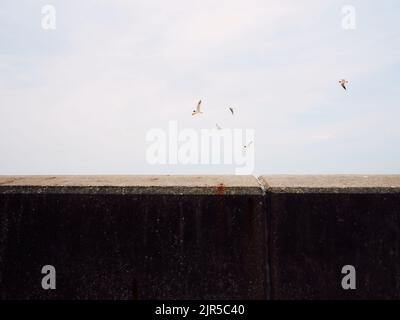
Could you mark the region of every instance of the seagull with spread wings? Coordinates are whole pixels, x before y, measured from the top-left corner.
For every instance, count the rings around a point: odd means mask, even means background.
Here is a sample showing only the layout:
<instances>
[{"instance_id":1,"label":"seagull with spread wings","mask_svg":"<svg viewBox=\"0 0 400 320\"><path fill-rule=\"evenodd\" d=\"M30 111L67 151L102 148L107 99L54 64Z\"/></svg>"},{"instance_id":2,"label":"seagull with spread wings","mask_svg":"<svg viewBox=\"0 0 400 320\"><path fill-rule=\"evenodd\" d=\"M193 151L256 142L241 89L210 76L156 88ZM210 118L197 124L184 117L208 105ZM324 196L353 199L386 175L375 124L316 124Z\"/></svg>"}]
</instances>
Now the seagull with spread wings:
<instances>
[{"instance_id":1,"label":"seagull with spread wings","mask_svg":"<svg viewBox=\"0 0 400 320\"><path fill-rule=\"evenodd\" d=\"M245 144L243 148L246 149L250 147L253 143L253 141L250 141L246 146Z\"/></svg>"},{"instance_id":2,"label":"seagull with spread wings","mask_svg":"<svg viewBox=\"0 0 400 320\"><path fill-rule=\"evenodd\" d=\"M343 79L339 81L339 84L345 89L343 90L347 90L347 89L346 85L350 82L345 79Z\"/></svg>"},{"instance_id":3,"label":"seagull with spread wings","mask_svg":"<svg viewBox=\"0 0 400 320\"><path fill-rule=\"evenodd\" d=\"M198 114L202 114L203 112L201 111L201 107L202 101L200 100L197 105L196 110L193 110L192 115L193 116L197 115Z\"/></svg>"}]
</instances>

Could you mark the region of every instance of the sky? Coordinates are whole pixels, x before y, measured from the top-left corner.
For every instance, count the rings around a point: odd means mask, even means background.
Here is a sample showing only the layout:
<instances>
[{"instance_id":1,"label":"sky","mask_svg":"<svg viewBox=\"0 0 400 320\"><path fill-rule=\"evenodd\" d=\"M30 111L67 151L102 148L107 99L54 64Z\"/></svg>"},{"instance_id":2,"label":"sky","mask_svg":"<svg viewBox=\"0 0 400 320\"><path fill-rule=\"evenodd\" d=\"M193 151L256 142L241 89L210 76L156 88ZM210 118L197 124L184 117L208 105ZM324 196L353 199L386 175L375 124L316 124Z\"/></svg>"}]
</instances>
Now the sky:
<instances>
[{"instance_id":1,"label":"sky","mask_svg":"<svg viewBox=\"0 0 400 320\"><path fill-rule=\"evenodd\" d=\"M190 128L196 130L215 127L216 123L225 128L254 130L254 174L373 174L400 173L400 23L400 2L396 0L355 0L351 1L329 0L191 0L64 0L0 0L0 175L71 174L234 174L234 166L222 164L150 164L145 155L150 145L145 136L155 128L167 131L170 122L175 120L180 129ZM55 7L56 29L44 29L42 8L47 5ZM345 14L341 11L346 4L355 8L355 29L345 29L342 24ZM191 114L200 98L204 114L195 117ZM344 78L349 81L347 92L337 82ZM234 117L228 112L231 105L235 111Z\"/></svg>"}]
</instances>

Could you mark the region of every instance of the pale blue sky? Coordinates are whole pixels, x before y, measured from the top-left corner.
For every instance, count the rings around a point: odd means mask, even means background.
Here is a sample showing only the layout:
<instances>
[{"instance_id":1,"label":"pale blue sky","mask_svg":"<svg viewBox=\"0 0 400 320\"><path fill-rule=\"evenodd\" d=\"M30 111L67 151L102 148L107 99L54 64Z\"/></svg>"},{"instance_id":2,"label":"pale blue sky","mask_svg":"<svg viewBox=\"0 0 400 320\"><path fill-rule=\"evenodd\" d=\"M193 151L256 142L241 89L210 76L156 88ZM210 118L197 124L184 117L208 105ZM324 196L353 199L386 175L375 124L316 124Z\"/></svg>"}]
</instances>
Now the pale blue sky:
<instances>
[{"instance_id":1,"label":"pale blue sky","mask_svg":"<svg viewBox=\"0 0 400 320\"><path fill-rule=\"evenodd\" d=\"M232 166L151 166L146 161L146 132L152 128L167 129L169 120L176 120L181 128L201 128L214 127L216 122L225 127L255 129L255 173L400 173L400 22L400 2L396 0L371 1L307 0L205 0L199 1L169 0L70 0L66 1L0 0L0 174L144 174L233 173ZM48 4L56 6L57 28L54 32L41 29L41 7ZM341 26L343 5L353 5L356 10L356 30L344 30ZM199 98L203 100L205 114L194 122L191 112ZM351 82L346 93L337 82L344 77ZM225 110L231 104L238 113L232 118Z\"/></svg>"}]
</instances>

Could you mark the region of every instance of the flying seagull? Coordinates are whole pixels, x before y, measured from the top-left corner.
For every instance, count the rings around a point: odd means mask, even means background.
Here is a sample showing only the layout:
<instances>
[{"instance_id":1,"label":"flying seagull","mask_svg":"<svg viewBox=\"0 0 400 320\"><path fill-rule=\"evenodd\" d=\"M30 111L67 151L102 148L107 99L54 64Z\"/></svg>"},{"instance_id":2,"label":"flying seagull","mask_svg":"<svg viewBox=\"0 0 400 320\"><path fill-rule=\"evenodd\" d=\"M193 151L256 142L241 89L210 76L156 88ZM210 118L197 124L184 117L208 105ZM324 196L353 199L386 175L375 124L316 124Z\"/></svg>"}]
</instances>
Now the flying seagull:
<instances>
[{"instance_id":1,"label":"flying seagull","mask_svg":"<svg viewBox=\"0 0 400 320\"><path fill-rule=\"evenodd\" d=\"M230 107L229 110L231 111L232 115L234 115L234 111L233 108Z\"/></svg>"},{"instance_id":2,"label":"flying seagull","mask_svg":"<svg viewBox=\"0 0 400 320\"><path fill-rule=\"evenodd\" d=\"M192 115L193 116L198 115L196 114L201 114L204 112L201 112L201 105L202 101L200 100L197 105L196 110L193 110Z\"/></svg>"},{"instance_id":3,"label":"flying seagull","mask_svg":"<svg viewBox=\"0 0 400 320\"><path fill-rule=\"evenodd\" d=\"M339 81L339 85L340 83L342 87L346 90L347 90L346 84L347 85L349 82L345 79L343 79Z\"/></svg>"},{"instance_id":4,"label":"flying seagull","mask_svg":"<svg viewBox=\"0 0 400 320\"><path fill-rule=\"evenodd\" d=\"M217 124L216 123L216 128L219 130L223 129Z\"/></svg>"},{"instance_id":5,"label":"flying seagull","mask_svg":"<svg viewBox=\"0 0 400 320\"><path fill-rule=\"evenodd\" d=\"M249 142L246 146L245 144L243 148L246 149L250 147L253 143L253 141Z\"/></svg>"}]
</instances>

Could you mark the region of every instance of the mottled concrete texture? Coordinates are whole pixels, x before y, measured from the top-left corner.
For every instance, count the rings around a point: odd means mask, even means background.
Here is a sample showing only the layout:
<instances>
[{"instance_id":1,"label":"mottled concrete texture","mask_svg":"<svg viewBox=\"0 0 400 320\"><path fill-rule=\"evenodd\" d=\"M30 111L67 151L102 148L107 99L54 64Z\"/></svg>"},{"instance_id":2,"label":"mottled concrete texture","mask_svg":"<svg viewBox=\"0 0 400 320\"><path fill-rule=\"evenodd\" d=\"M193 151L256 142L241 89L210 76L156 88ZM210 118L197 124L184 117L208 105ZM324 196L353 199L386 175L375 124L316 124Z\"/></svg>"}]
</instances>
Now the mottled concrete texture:
<instances>
[{"instance_id":1,"label":"mottled concrete texture","mask_svg":"<svg viewBox=\"0 0 400 320\"><path fill-rule=\"evenodd\" d=\"M92 194L96 193L117 194L169 194L173 195L190 194L206 194L210 195L217 194L247 194L262 195L263 193L259 183L255 177L251 176L141 176L135 176L0 176L0 193L87 193Z\"/></svg>"},{"instance_id":2,"label":"mottled concrete texture","mask_svg":"<svg viewBox=\"0 0 400 320\"><path fill-rule=\"evenodd\" d=\"M400 175L393 176L265 176L260 179L266 185L266 206L268 237L268 261L271 281L270 286L271 298L276 299L400 299ZM356 290L344 291L341 286L342 275L341 270L344 265L353 265L356 269Z\"/></svg>"},{"instance_id":3,"label":"mottled concrete texture","mask_svg":"<svg viewBox=\"0 0 400 320\"><path fill-rule=\"evenodd\" d=\"M400 299L400 176L265 176L258 178L247 176L35 176L26 177L0 176L0 299L362 299ZM57 290L44 291L41 287L41 267L49 264L55 266L57 271ZM356 269L356 290L344 291L341 286L343 265L353 265Z\"/></svg>"},{"instance_id":4,"label":"mottled concrete texture","mask_svg":"<svg viewBox=\"0 0 400 320\"><path fill-rule=\"evenodd\" d=\"M265 253L266 249L264 196L257 180L253 177L1 177L0 182L0 299L266 299L266 286ZM47 291L41 289L41 267L48 264L55 265L57 272L57 290Z\"/></svg>"},{"instance_id":5,"label":"mottled concrete texture","mask_svg":"<svg viewBox=\"0 0 400 320\"><path fill-rule=\"evenodd\" d=\"M400 175L269 175L260 177L259 179L265 187L267 191L278 193L280 192L285 193L289 192L296 193L383 193L400 193Z\"/></svg>"}]
</instances>

